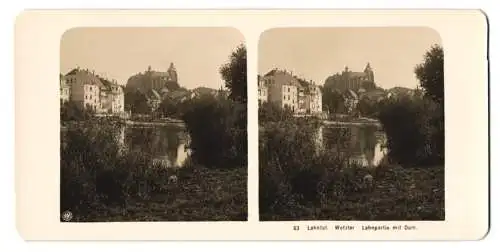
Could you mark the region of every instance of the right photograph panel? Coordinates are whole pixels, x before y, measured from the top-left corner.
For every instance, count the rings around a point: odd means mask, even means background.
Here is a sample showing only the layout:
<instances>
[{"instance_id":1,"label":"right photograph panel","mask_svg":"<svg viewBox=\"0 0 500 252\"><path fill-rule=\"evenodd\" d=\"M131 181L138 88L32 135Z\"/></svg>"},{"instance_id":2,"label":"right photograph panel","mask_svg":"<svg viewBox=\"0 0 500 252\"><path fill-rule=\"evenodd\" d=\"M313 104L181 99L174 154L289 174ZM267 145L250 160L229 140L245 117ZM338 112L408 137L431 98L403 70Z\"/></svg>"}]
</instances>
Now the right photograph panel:
<instances>
[{"instance_id":1,"label":"right photograph panel","mask_svg":"<svg viewBox=\"0 0 500 252\"><path fill-rule=\"evenodd\" d=\"M258 66L259 132L259 209L261 221L332 220L434 220L445 220L444 177L444 75L443 71L444 53L439 34L427 27L384 27L376 28L348 27L342 28L278 28L265 31L260 37Z\"/></svg>"}]
</instances>

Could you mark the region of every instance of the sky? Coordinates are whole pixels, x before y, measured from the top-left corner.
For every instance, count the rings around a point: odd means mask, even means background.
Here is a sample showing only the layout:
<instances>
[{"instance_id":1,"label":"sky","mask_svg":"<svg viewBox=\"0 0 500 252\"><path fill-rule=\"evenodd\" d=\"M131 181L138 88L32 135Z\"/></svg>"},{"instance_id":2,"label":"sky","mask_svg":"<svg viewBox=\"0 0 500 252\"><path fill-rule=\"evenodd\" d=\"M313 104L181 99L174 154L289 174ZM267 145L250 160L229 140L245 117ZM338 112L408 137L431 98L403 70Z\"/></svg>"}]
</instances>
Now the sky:
<instances>
[{"instance_id":1,"label":"sky","mask_svg":"<svg viewBox=\"0 0 500 252\"><path fill-rule=\"evenodd\" d=\"M414 73L415 66L423 62L425 52L435 44L441 45L441 40L437 32L429 28L418 27L400 28L391 27L371 28L358 27L354 28L282 28L268 30L262 34L259 43L259 74L263 75L274 68L285 69L291 71L295 74L308 80L314 80L316 84L323 85L327 77L338 72L342 72L347 65L351 71L362 72L368 62L373 70L376 84L385 89L397 86L411 88L417 87L418 81Z\"/></svg>"},{"instance_id":2,"label":"sky","mask_svg":"<svg viewBox=\"0 0 500 252\"><path fill-rule=\"evenodd\" d=\"M77 66L84 69L94 70L96 74L104 76L110 79L116 79L119 84L125 85L129 77L138 73L147 70L148 66L157 71L166 71L172 61L178 72L178 81L180 85L189 89L203 86L217 89L224 85L219 72L219 67L229 61L229 57L233 50L244 41L244 37L238 30L231 28L203 28L187 27L185 28L77 28L67 31L61 39L61 57L60 72L65 74Z\"/></svg>"}]
</instances>

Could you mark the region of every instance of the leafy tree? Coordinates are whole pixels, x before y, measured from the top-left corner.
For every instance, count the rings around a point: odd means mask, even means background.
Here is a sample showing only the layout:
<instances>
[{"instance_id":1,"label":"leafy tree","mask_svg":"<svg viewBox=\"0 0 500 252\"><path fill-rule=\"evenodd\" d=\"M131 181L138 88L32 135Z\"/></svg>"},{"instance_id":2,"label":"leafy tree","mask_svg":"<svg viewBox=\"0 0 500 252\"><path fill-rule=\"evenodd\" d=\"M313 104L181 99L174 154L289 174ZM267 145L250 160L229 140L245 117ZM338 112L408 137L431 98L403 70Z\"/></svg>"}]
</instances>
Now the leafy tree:
<instances>
[{"instance_id":1,"label":"leafy tree","mask_svg":"<svg viewBox=\"0 0 500 252\"><path fill-rule=\"evenodd\" d=\"M150 113L150 109L146 98L145 95L138 90L128 90L125 94L125 103L126 109L131 111L132 113L137 114L146 114Z\"/></svg>"},{"instance_id":2,"label":"leafy tree","mask_svg":"<svg viewBox=\"0 0 500 252\"><path fill-rule=\"evenodd\" d=\"M322 98L323 108L331 113L341 113L345 111L344 104L344 99L341 93L336 90L329 88L324 88L324 90L322 93Z\"/></svg>"},{"instance_id":3,"label":"leafy tree","mask_svg":"<svg viewBox=\"0 0 500 252\"><path fill-rule=\"evenodd\" d=\"M229 62L225 64L221 67L219 71L222 77L225 82L225 87L230 91L229 98L235 101L243 103L247 103L247 61L246 48L244 45L240 45L231 54L229 58Z\"/></svg>"},{"instance_id":4,"label":"leafy tree","mask_svg":"<svg viewBox=\"0 0 500 252\"><path fill-rule=\"evenodd\" d=\"M289 120L293 118L293 113L288 107L284 108L278 107L280 106L270 102L264 102L259 108L258 112L259 122L263 123L264 122L270 122L284 121Z\"/></svg>"},{"instance_id":5,"label":"leafy tree","mask_svg":"<svg viewBox=\"0 0 500 252\"><path fill-rule=\"evenodd\" d=\"M80 121L90 119L95 111L89 106L88 105L85 109L75 103L71 101L67 102L61 102L60 109L60 117L61 121Z\"/></svg>"},{"instance_id":6,"label":"leafy tree","mask_svg":"<svg viewBox=\"0 0 500 252\"><path fill-rule=\"evenodd\" d=\"M444 101L444 75L443 71L444 65L444 55L443 48L438 45L434 45L425 53L423 62L415 67L415 73L420 82L420 84L424 91L425 96L429 97L442 105Z\"/></svg>"},{"instance_id":7,"label":"leafy tree","mask_svg":"<svg viewBox=\"0 0 500 252\"><path fill-rule=\"evenodd\" d=\"M171 98L167 96L167 97L164 98L160 104L158 109L161 114L166 117L172 117L178 114L178 104Z\"/></svg>"}]
</instances>

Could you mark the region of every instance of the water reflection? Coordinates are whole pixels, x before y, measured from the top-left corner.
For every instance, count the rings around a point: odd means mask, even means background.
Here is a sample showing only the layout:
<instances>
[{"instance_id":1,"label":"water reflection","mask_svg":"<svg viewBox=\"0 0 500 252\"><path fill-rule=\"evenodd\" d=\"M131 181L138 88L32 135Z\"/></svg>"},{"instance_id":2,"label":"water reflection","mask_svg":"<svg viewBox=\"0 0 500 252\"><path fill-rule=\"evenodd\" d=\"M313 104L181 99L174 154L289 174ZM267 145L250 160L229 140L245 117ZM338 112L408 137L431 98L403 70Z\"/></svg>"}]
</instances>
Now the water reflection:
<instances>
[{"instance_id":1,"label":"water reflection","mask_svg":"<svg viewBox=\"0 0 500 252\"><path fill-rule=\"evenodd\" d=\"M323 150L332 150L348 156L349 162L358 164L365 167L373 167L378 165L387 153L385 146L385 134L375 127L369 126L320 126L316 135L316 141L319 148Z\"/></svg>"},{"instance_id":2,"label":"water reflection","mask_svg":"<svg viewBox=\"0 0 500 252\"><path fill-rule=\"evenodd\" d=\"M122 150L137 151L148 154L153 158L155 162L161 161L160 162L169 166L170 167L181 167L189 155L188 143L189 139L187 132L183 128L171 125L173 126L150 126L146 127L132 126L119 126L115 131L115 137L118 144ZM70 127L62 127L61 130L61 147L64 148L68 142L64 141L71 128L80 126L72 126Z\"/></svg>"},{"instance_id":3,"label":"water reflection","mask_svg":"<svg viewBox=\"0 0 500 252\"><path fill-rule=\"evenodd\" d=\"M183 165L189 154L189 151L187 147L187 141L188 139L187 134L184 129L174 126L135 127L124 126L124 134L123 136L125 145L129 150L145 152L149 154L155 159L171 167L179 167Z\"/></svg>"}]
</instances>

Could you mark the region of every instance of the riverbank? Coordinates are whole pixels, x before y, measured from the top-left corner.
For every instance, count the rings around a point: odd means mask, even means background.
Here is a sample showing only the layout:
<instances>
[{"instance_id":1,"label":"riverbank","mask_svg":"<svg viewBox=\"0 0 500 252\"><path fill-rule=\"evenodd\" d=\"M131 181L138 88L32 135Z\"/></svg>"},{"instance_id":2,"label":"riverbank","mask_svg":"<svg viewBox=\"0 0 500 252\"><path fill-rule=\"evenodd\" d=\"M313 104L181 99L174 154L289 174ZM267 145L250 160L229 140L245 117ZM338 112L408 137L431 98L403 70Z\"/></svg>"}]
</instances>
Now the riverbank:
<instances>
[{"instance_id":1,"label":"riverbank","mask_svg":"<svg viewBox=\"0 0 500 252\"><path fill-rule=\"evenodd\" d=\"M366 174L366 170L360 169L352 171L353 175L349 179L353 182L348 186L335 183L334 188L328 194L323 204L290 204L280 211L270 212L261 212L261 221L270 221L311 220L367 220L376 221L445 220L444 189L444 166L405 168L398 166L392 167L379 167L377 171L373 173L373 185L372 190L363 189L363 178Z\"/></svg>"},{"instance_id":2,"label":"riverbank","mask_svg":"<svg viewBox=\"0 0 500 252\"><path fill-rule=\"evenodd\" d=\"M86 222L112 222L135 221L247 221L247 167L228 170L209 169L201 167L192 168L186 167L178 170L178 183L174 185L169 185L166 177L156 176L150 184L155 184L161 187L149 193L148 197L141 197L137 196L127 198L125 206L110 207L96 203L91 207L91 211L85 216L76 215L73 221ZM136 183L148 182L140 180Z\"/></svg>"},{"instance_id":3,"label":"riverbank","mask_svg":"<svg viewBox=\"0 0 500 252\"><path fill-rule=\"evenodd\" d=\"M87 122L94 122L97 124L104 123L108 124L121 125L144 126L169 126L171 125L181 127L185 127L185 123L181 120L173 119L153 120L149 121L135 120L129 120L109 118L95 118L85 121L59 121L62 128L74 127L75 126L83 125Z\"/></svg>"},{"instance_id":4,"label":"riverbank","mask_svg":"<svg viewBox=\"0 0 500 252\"><path fill-rule=\"evenodd\" d=\"M324 126L325 125L340 126L375 126L379 128L383 127L382 126L380 122L359 121L358 122L354 121L350 122L342 121L330 121L327 120L323 121Z\"/></svg>"},{"instance_id":5,"label":"riverbank","mask_svg":"<svg viewBox=\"0 0 500 252\"><path fill-rule=\"evenodd\" d=\"M135 121L129 120L125 121L125 124L129 125L148 126L161 126L174 125L182 127L185 127L185 123L181 120L177 120L171 119L170 120L152 121Z\"/></svg>"},{"instance_id":6,"label":"riverbank","mask_svg":"<svg viewBox=\"0 0 500 252\"><path fill-rule=\"evenodd\" d=\"M350 126L375 126L380 128L383 126L382 125L379 120L370 118L362 117L358 117L354 118L339 118L323 120L322 122L326 125L331 125Z\"/></svg>"}]
</instances>

